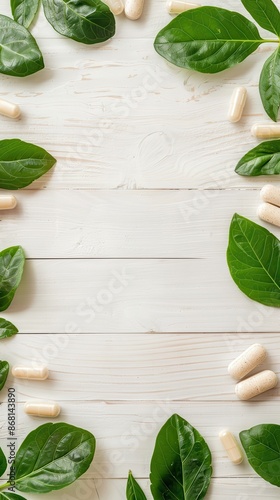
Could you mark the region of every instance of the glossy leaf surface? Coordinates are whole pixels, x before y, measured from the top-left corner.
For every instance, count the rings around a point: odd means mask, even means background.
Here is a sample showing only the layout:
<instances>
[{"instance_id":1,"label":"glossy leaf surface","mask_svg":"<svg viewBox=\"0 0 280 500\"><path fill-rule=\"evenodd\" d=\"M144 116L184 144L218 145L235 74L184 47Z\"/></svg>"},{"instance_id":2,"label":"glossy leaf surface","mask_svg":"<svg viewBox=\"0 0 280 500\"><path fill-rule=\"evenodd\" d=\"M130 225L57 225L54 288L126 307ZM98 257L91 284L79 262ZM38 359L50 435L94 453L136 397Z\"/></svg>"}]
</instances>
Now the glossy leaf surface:
<instances>
[{"instance_id":1,"label":"glossy leaf surface","mask_svg":"<svg viewBox=\"0 0 280 500\"><path fill-rule=\"evenodd\" d=\"M15 247L10 247L0 252L0 311L6 310L8 308L12 301L16 291L20 283L22 276L24 267L25 259L24 253L22 247L18 246L13 246Z\"/></svg>"},{"instance_id":2,"label":"glossy leaf surface","mask_svg":"<svg viewBox=\"0 0 280 500\"><path fill-rule=\"evenodd\" d=\"M266 141L260 144L251 150L246 154L243 157L238 163L235 170L239 175L248 176L271 175L280 174L280 140L272 140L270 141Z\"/></svg>"}]
</instances>

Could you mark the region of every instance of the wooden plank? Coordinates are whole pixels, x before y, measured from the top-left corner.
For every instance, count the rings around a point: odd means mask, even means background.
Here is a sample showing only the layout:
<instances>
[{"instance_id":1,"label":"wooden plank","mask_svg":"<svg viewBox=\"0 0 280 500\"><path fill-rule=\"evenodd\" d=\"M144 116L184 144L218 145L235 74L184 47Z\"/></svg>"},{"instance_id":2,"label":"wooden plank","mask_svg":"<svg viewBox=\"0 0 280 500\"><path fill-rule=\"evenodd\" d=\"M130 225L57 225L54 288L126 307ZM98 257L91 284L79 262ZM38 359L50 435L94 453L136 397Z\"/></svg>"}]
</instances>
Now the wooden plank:
<instances>
[{"instance_id":1,"label":"wooden plank","mask_svg":"<svg viewBox=\"0 0 280 500\"><path fill-rule=\"evenodd\" d=\"M246 408L256 408L259 401L271 401L280 392L277 388L262 395L245 405L236 398L234 390L236 382L227 374L227 366L236 356L252 344L258 342L266 346L269 356L267 362L256 370L271 369L279 374L279 365L280 351L278 334L255 334L251 333L235 335L215 334L141 334L129 335L125 334L65 335L35 335L19 334L14 338L1 343L1 357L8 360L12 366L19 365L29 366L48 365L50 372L49 378L44 383L15 379L10 375L8 383L16 388L18 401L23 402L31 398L56 399L63 402L82 400L107 401L169 400L196 401L232 401L241 412Z\"/></svg>"}]
</instances>

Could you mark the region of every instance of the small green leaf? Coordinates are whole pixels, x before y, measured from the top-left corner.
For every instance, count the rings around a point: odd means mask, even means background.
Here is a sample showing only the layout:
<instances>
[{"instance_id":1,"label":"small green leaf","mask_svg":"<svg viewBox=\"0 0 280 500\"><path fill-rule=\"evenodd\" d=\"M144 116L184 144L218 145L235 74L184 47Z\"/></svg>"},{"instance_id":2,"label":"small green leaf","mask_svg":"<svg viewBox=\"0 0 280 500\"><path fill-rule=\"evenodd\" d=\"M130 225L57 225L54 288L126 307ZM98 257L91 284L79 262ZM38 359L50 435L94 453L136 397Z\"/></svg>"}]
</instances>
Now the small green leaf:
<instances>
[{"instance_id":1,"label":"small green leaf","mask_svg":"<svg viewBox=\"0 0 280 500\"><path fill-rule=\"evenodd\" d=\"M40 177L53 167L56 161L49 153L42 148L32 144L24 142L18 139L8 139L0 141L0 188L16 190L27 186Z\"/></svg>"},{"instance_id":2,"label":"small green leaf","mask_svg":"<svg viewBox=\"0 0 280 500\"><path fill-rule=\"evenodd\" d=\"M272 0L241 0L244 6L247 10L261 27L279 36L280 34L280 13L276 6Z\"/></svg>"},{"instance_id":3,"label":"small green leaf","mask_svg":"<svg viewBox=\"0 0 280 500\"><path fill-rule=\"evenodd\" d=\"M238 13L215 7L200 7L180 14L158 33L154 43L155 50L163 57L177 66L206 73L216 73L231 67L241 62L257 49L260 44L264 42L260 35L256 26L242 15Z\"/></svg>"},{"instance_id":4,"label":"small green leaf","mask_svg":"<svg viewBox=\"0 0 280 500\"><path fill-rule=\"evenodd\" d=\"M43 5L46 18L56 31L61 34L72 39L85 44L93 44L103 42L112 37L115 33L115 19L108 6L99 0L55 0L43 0Z\"/></svg>"},{"instance_id":5,"label":"small green leaf","mask_svg":"<svg viewBox=\"0 0 280 500\"><path fill-rule=\"evenodd\" d=\"M280 105L280 46L274 52L267 60L264 65L260 77L259 86L260 94L264 108L269 117L276 122L278 118L278 114Z\"/></svg>"},{"instance_id":6,"label":"small green leaf","mask_svg":"<svg viewBox=\"0 0 280 500\"><path fill-rule=\"evenodd\" d=\"M273 175L280 173L280 140L272 140L270 141L266 141L260 144L251 150L246 154L242 158L236 166L235 170L239 175L246 176Z\"/></svg>"},{"instance_id":7,"label":"small green leaf","mask_svg":"<svg viewBox=\"0 0 280 500\"><path fill-rule=\"evenodd\" d=\"M280 241L271 233L263 227L235 213L232 219L229 234L229 242L227 252L227 259L228 265L232 278L243 293L253 300L269 306L280 307Z\"/></svg>"},{"instance_id":8,"label":"small green leaf","mask_svg":"<svg viewBox=\"0 0 280 500\"><path fill-rule=\"evenodd\" d=\"M141 488L133 476L131 472L132 471L129 471L128 482L127 480L126 496L127 500L147 500L146 497Z\"/></svg>"},{"instance_id":9,"label":"small green leaf","mask_svg":"<svg viewBox=\"0 0 280 500\"><path fill-rule=\"evenodd\" d=\"M10 337L18 333L18 329L10 322L2 318L0 318L0 340Z\"/></svg>"},{"instance_id":10,"label":"small green leaf","mask_svg":"<svg viewBox=\"0 0 280 500\"><path fill-rule=\"evenodd\" d=\"M40 0L10 0L13 17L16 22L22 25L26 28L29 28L35 17L38 11L40 3Z\"/></svg>"},{"instance_id":11,"label":"small green leaf","mask_svg":"<svg viewBox=\"0 0 280 500\"><path fill-rule=\"evenodd\" d=\"M20 495L14 493L2 492L0 494L0 500L26 500L25 498Z\"/></svg>"},{"instance_id":12,"label":"small green leaf","mask_svg":"<svg viewBox=\"0 0 280 500\"><path fill-rule=\"evenodd\" d=\"M275 424L261 424L255 426L248 430L245 430L240 433L240 439L247 456L249 463L259 476L260 476L265 480L276 486L280 487L280 426Z\"/></svg>"},{"instance_id":13,"label":"small green leaf","mask_svg":"<svg viewBox=\"0 0 280 500\"><path fill-rule=\"evenodd\" d=\"M0 252L0 311L6 310L8 308L12 301L16 291L20 283L22 276L24 267L25 259L24 253L22 247L18 246L13 246L15 247L10 247Z\"/></svg>"},{"instance_id":14,"label":"small green leaf","mask_svg":"<svg viewBox=\"0 0 280 500\"><path fill-rule=\"evenodd\" d=\"M181 417L175 414L167 421L158 434L151 462L151 472L150 476L151 484L151 490L154 500L172 499L181 500L200 500L204 498L207 492L210 482L212 473L211 458L211 453L207 444L197 430Z\"/></svg>"},{"instance_id":15,"label":"small green leaf","mask_svg":"<svg viewBox=\"0 0 280 500\"><path fill-rule=\"evenodd\" d=\"M39 48L34 38L27 29L8 17L0 15L0 72L11 76L24 77L35 73L44 68L43 58Z\"/></svg>"},{"instance_id":16,"label":"small green leaf","mask_svg":"<svg viewBox=\"0 0 280 500\"><path fill-rule=\"evenodd\" d=\"M87 470L91 463L95 452L95 437L89 432L80 428L64 423L48 423L39 427L28 435L17 452L14 465L15 469L15 484L17 489L23 492L46 493L63 488L75 481L78 478Z\"/></svg>"},{"instance_id":17,"label":"small green leaf","mask_svg":"<svg viewBox=\"0 0 280 500\"><path fill-rule=\"evenodd\" d=\"M6 382L9 372L9 363L6 361L0 361L0 391L2 390Z\"/></svg>"},{"instance_id":18,"label":"small green leaf","mask_svg":"<svg viewBox=\"0 0 280 500\"><path fill-rule=\"evenodd\" d=\"M4 474L7 468L7 460L1 447L0 450L0 477ZM1 500L1 496L0 499Z\"/></svg>"}]
</instances>

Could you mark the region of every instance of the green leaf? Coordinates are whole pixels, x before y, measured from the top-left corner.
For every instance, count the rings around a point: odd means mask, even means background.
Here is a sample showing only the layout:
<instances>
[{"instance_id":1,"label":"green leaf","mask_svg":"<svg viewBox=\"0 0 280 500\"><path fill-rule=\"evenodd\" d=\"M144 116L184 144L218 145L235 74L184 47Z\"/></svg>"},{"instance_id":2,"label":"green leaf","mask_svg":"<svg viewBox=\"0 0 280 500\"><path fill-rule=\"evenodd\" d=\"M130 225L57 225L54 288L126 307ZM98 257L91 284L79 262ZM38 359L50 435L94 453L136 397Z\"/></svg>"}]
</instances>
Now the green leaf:
<instances>
[{"instance_id":1,"label":"green leaf","mask_svg":"<svg viewBox=\"0 0 280 500\"><path fill-rule=\"evenodd\" d=\"M251 150L241 158L236 167L235 170L239 175L248 176L271 175L280 174L280 140L272 140L270 141L266 141L260 144Z\"/></svg>"},{"instance_id":2,"label":"green leaf","mask_svg":"<svg viewBox=\"0 0 280 500\"><path fill-rule=\"evenodd\" d=\"M232 219L229 234L229 242L227 252L227 260L230 272L233 279L242 292L252 299L268 306L280 307L280 242L273 234L263 227L235 213Z\"/></svg>"},{"instance_id":3,"label":"green leaf","mask_svg":"<svg viewBox=\"0 0 280 500\"><path fill-rule=\"evenodd\" d=\"M0 361L0 391L2 390L6 382L9 372L9 363L6 361Z\"/></svg>"},{"instance_id":4,"label":"green leaf","mask_svg":"<svg viewBox=\"0 0 280 500\"><path fill-rule=\"evenodd\" d=\"M151 489L154 500L160 500L164 499L169 500L200 500L204 498L207 492L210 482L212 473L211 458L211 453L208 446L203 438L196 429L181 417L175 414L167 421L158 434L151 462L151 472L150 476L151 484Z\"/></svg>"},{"instance_id":5,"label":"green leaf","mask_svg":"<svg viewBox=\"0 0 280 500\"><path fill-rule=\"evenodd\" d=\"M18 329L10 322L2 318L0 318L0 340L10 337L18 333Z\"/></svg>"},{"instance_id":6,"label":"green leaf","mask_svg":"<svg viewBox=\"0 0 280 500\"><path fill-rule=\"evenodd\" d=\"M95 452L95 437L89 432L80 428L64 423L48 423L39 427L28 435L17 452L14 465L15 469L15 483L18 490L23 492L46 493L63 488L73 482L83 474L87 470L91 463Z\"/></svg>"},{"instance_id":7,"label":"green leaf","mask_svg":"<svg viewBox=\"0 0 280 500\"><path fill-rule=\"evenodd\" d=\"M18 139L8 139L0 141L0 188L16 190L27 186L40 177L53 167L56 161L49 153L42 148L32 144L24 142Z\"/></svg>"},{"instance_id":8,"label":"green leaf","mask_svg":"<svg viewBox=\"0 0 280 500\"><path fill-rule=\"evenodd\" d=\"M112 37L115 33L115 19L108 6L99 0L55 0L43 0L43 5L46 18L56 31L65 36L85 44L93 44L103 42Z\"/></svg>"},{"instance_id":9,"label":"green leaf","mask_svg":"<svg viewBox=\"0 0 280 500\"><path fill-rule=\"evenodd\" d=\"M280 35L280 13L276 6L272 0L241 0L244 6L247 10L261 27L277 35Z\"/></svg>"},{"instance_id":10,"label":"green leaf","mask_svg":"<svg viewBox=\"0 0 280 500\"><path fill-rule=\"evenodd\" d=\"M35 73L44 68L43 58L39 48L34 38L27 29L8 17L0 15L0 72L11 76L24 77Z\"/></svg>"},{"instance_id":11,"label":"green leaf","mask_svg":"<svg viewBox=\"0 0 280 500\"><path fill-rule=\"evenodd\" d=\"M269 117L276 122L277 121L280 104L280 46L274 52L267 60L264 65L260 76L259 87L260 94L264 108Z\"/></svg>"},{"instance_id":12,"label":"green leaf","mask_svg":"<svg viewBox=\"0 0 280 500\"><path fill-rule=\"evenodd\" d=\"M280 426L275 424L261 424L255 426L248 430L245 430L240 433L240 439L250 464L257 474L267 481L279 487L280 485L280 476L279 472L280 468Z\"/></svg>"},{"instance_id":13,"label":"green leaf","mask_svg":"<svg viewBox=\"0 0 280 500\"><path fill-rule=\"evenodd\" d=\"M4 474L7 468L7 460L1 447L0 450L0 477ZM0 499L1 500L1 496Z\"/></svg>"},{"instance_id":14,"label":"green leaf","mask_svg":"<svg viewBox=\"0 0 280 500\"><path fill-rule=\"evenodd\" d=\"M40 3L40 0L10 0L13 17L16 22L22 25L27 28L31 25L38 11Z\"/></svg>"},{"instance_id":15,"label":"green leaf","mask_svg":"<svg viewBox=\"0 0 280 500\"><path fill-rule=\"evenodd\" d=\"M2 492L0 494L0 500L26 500L25 498L20 495L14 493Z\"/></svg>"},{"instance_id":16,"label":"green leaf","mask_svg":"<svg viewBox=\"0 0 280 500\"><path fill-rule=\"evenodd\" d=\"M160 55L177 66L198 71L204 73L216 73L231 67L242 61L258 48L260 44L264 42L254 24L238 13L215 7L200 7L180 14L158 33L154 43L155 49Z\"/></svg>"},{"instance_id":17,"label":"green leaf","mask_svg":"<svg viewBox=\"0 0 280 500\"><path fill-rule=\"evenodd\" d=\"M146 500L146 497L141 488L133 476L131 472L132 471L129 471L128 482L127 480L126 496L127 500Z\"/></svg>"},{"instance_id":18,"label":"green leaf","mask_svg":"<svg viewBox=\"0 0 280 500\"><path fill-rule=\"evenodd\" d=\"M0 311L6 310L8 308L12 301L16 291L20 283L22 276L24 267L25 259L24 253L22 247L17 246L7 248L0 252Z\"/></svg>"}]
</instances>

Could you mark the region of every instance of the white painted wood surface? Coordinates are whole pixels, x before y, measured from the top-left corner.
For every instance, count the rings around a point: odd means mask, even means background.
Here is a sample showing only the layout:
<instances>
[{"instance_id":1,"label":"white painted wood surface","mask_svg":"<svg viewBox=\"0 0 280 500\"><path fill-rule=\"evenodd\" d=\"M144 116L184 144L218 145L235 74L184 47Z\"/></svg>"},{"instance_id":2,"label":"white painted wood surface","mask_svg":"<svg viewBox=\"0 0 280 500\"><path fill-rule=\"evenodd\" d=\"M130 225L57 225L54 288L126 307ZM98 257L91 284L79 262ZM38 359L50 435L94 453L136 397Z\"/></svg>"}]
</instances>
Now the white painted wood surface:
<instances>
[{"instance_id":1,"label":"white painted wood surface","mask_svg":"<svg viewBox=\"0 0 280 500\"><path fill-rule=\"evenodd\" d=\"M226 457L217 437L220 430L226 426L237 435L241 430L263 422L279 422L279 387L249 402L239 402L234 395L234 381L227 375L227 364L240 352L255 341L263 342L270 355L264 366L280 373L279 311L253 302L240 293L229 276L225 257L230 219L237 212L255 221L260 189L268 178L246 179L235 174L234 167L242 155L258 143L249 133L253 123L267 120L258 95L258 78L263 63L273 49L265 45L238 67L217 75L203 75L173 67L158 56L153 49L154 35L171 19L162 0L147 2L142 19L134 23L121 16L117 20L117 35L109 42L96 47L84 46L62 37L51 28L41 14L33 30L44 55L46 69L24 80L0 76L0 97L19 103L23 112L22 119L14 121L1 117L0 139L18 137L45 147L58 159L55 169L26 189L16 193L19 202L16 210L0 214L1 248L21 243L28 257L24 277L12 305L4 316L19 326L20 334L1 343L2 357L14 364L48 363L51 378L43 383L14 380L10 375L8 385L17 388L17 435L19 443L28 432L44 421L27 417L22 410L27 399L45 398L60 401L62 408L61 419L91 430L97 438L96 456L92 466L83 478L69 488L46 496L51 500L124 500L128 469L132 470L150 499L148 478L150 460L156 435L160 427L172 413L179 413L200 430L213 450L214 477L207 498L215 500L271 500L279 497L279 491L256 476L245 461L241 466L233 466ZM226 119L230 95L237 85L246 85L249 97L241 123L232 125ZM0 442L5 444L7 435L7 394L4 390L0 414ZM226 7L245 13L240 0L230 0ZM10 14L8 0L1 7L1 13ZM265 225L279 237L280 230ZM29 495L28 500L39 500L40 495ZM225 6L223 0L216 0L215 5ZM268 180L280 185L276 176Z\"/></svg>"}]
</instances>

